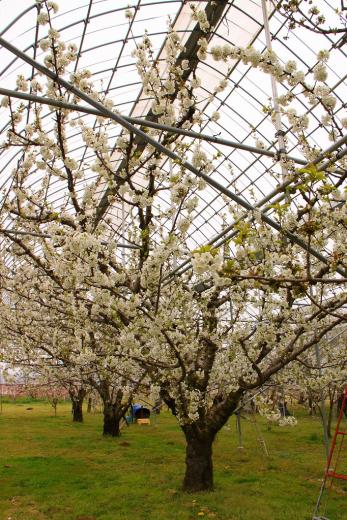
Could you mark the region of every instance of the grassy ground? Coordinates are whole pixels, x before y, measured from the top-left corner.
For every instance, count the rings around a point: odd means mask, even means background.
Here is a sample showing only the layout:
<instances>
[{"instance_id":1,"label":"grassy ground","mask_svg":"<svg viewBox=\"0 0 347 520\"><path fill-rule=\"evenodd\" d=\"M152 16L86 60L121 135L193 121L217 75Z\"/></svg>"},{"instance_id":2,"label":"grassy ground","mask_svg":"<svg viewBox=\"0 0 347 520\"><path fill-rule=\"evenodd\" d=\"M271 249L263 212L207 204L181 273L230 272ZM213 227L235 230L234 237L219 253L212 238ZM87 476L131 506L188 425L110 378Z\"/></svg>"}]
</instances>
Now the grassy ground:
<instances>
[{"instance_id":1,"label":"grassy ground","mask_svg":"<svg viewBox=\"0 0 347 520\"><path fill-rule=\"evenodd\" d=\"M220 520L311 520L313 508L318 494L324 463L320 420L307 418L302 411L297 428L274 428L269 432L262 420L257 419L259 431L264 435L270 456L265 456L259 444L257 430L250 421L243 420L244 450L238 450L234 417L220 433L214 445L215 492L186 495L179 490L184 470L184 441L175 421L168 413L163 413L148 426L132 426L126 429L120 439L106 439L100 434L102 415L85 415L85 424L72 424L69 404L58 405L58 416L54 417L49 403L34 403L4 404L0 422L0 520L190 520L201 518ZM326 515L330 520L347 520L347 482L342 482L331 494Z\"/></svg>"}]
</instances>

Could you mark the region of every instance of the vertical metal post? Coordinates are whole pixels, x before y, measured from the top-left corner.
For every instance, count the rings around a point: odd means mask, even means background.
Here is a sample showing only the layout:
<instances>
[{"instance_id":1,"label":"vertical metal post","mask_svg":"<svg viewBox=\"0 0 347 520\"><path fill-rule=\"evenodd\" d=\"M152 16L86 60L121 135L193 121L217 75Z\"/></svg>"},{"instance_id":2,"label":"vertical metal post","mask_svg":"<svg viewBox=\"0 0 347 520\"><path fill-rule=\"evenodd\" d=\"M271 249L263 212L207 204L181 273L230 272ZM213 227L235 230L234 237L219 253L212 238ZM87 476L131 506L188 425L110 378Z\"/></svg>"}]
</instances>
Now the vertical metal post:
<instances>
[{"instance_id":1,"label":"vertical metal post","mask_svg":"<svg viewBox=\"0 0 347 520\"><path fill-rule=\"evenodd\" d=\"M321 413L323 428L324 441L325 447L326 455L327 459L329 455L329 440L328 433L327 416L326 412L325 401L323 391L324 390L320 389L321 412ZM319 376L321 377L322 373L321 362L321 357L319 344L316 344L315 347L316 362L317 362Z\"/></svg>"},{"instance_id":2,"label":"vertical metal post","mask_svg":"<svg viewBox=\"0 0 347 520\"><path fill-rule=\"evenodd\" d=\"M323 391L320 387L321 415L323 428L324 441L327 460L329 455L329 443L328 432L327 417L325 405L325 401ZM315 353L316 361L318 368L318 374L320 378L322 375L321 358L320 347L318 342L315 346ZM314 290L311 284L310 293L311 301L314 297Z\"/></svg>"},{"instance_id":3,"label":"vertical metal post","mask_svg":"<svg viewBox=\"0 0 347 520\"><path fill-rule=\"evenodd\" d=\"M239 449L243 449L242 440L241 420L241 416L240 411L237 411L236 414L236 425L238 436L238 447Z\"/></svg>"},{"instance_id":4,"label":"vertical metal post","mask_svg":"<svg viewBox=\"0 0 347 520\"><path fill-rule=\"evenodd\" d=\"M286 417L286 411L285 396L284 385L282 385L281 388L281 394L282 406L281 415L283 415L283 417Z\"/></svg>"},{"instance_id":5,"label":"vertical metal post","mask_svg":"<svg viewBox=\"0 0 347 520\"><path fill-rule=\"evenodd\" d=\"M169 157L169 167L170 179L172 178L173 172L173 165L171 157ZM174 255L173 260L173 269L171 270L175 270L177 267L177 259L176 255ZM174 225L175 217L174 213L173 215L172 213L172 226ZM171 201L172 208L174 207L174 203Z\"/></svg>"},{"instance_id":6,"label":"vertical metal post","mask_svg":"<svg viewBox=\"0 0 347 520\"><path fill-rule=\"evenodd\" d=\"M286 150L284 136L284 132L282 128L282 124L279 106L277 101L278 95L277 84L276 80L272 74L271 76L272 101L275 113L275 120L276 136L278 140L280 158L281 157L286 155ZM264 28L267 50L272 51L271 35L270 31L268 15L266 0L262 0L262 7ZM282 173L285 179L288 174L287 168L282 164L281 165Z\"/></svg>"}]
</instances>

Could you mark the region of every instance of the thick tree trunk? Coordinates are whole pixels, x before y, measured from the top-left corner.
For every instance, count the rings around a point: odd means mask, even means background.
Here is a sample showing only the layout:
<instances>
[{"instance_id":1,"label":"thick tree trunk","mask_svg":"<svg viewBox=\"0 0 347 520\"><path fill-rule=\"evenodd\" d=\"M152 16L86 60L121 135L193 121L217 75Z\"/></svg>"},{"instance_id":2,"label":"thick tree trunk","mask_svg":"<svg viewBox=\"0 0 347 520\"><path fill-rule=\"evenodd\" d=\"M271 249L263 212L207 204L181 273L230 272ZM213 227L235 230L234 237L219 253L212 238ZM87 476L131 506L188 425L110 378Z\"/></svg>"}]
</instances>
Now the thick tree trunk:
<instances>
[{"instance_id":1,"label":"thick tree trunk","mask_svg":"<svg viewBox=\"0 0 347 520\"><path fill-rule=\"evenodd\" d=\"M76 390L70 390L69 392L72 404L72 408L73 422L78 422L82 423L83 421L83 403L86 392L84 388L80 388L76 393Z\"/></svg>"},{"instance_id":2,"label":"thick tree trunk","mask_svg":"<svg viewBox=\"0 0 347 520\"><path fill-rule=\"evenodd\" d=\"M201 412L199 419L193 423L186 423L181 426L186 438L186 470L183 482L183 490L187 492L211 491L213 488L213 476L212 445L215 437L218 432L225 424L237 407L245 391L240 389L225 399L221 396L215 396L214 402L213 415L211 409L207 417ZM171 410L174 416L176 414L176 403L163 386L161 389L160 396Z\"/></svg>"},{"instance_id":3,"label":"thick tree trunk","mask_svg":"<svg viewBox=\"0 0 347 520\"><path fill-rule=\"evenodd\" d=\"M82 407L83 403L83 399L81 400L73 400L72 402L72 406L73 422L83 422L83 411Z\"/></svg>"},{"instance_id":4,"label":"thick tree trunk","mask_svg":"<svg viewBox=\"0 0 347 520\"><path fill-rule=\"evenodd\" d=\"M113 437L117 437L120 436L120 425L121 417L118 412L117 408L111 404L107 403L104 403L104 408L103 412L104 416L103 429L103 435L109 435Z\"/></svg>"},{"instance_id":5,"label":"thick tree trunk","mask_svg":"<svg viewBox=\"0 0 347 520\"><path fill-rule=\"evenodd\" d=\"M202 435L198 435L189 428L184 428L184 431L187 443L186 450L186 471L183 483L183 490L187 492L209 491L213 489L213 473L212 450L212 444L214 439L214 435L208 431Z\"/></svg>"},{"instance_id":6,"label":"thick tree trunk","mask_svg":"<svg viewBox=\"0 0 347 520\"><path fill-rule=\"evenodd\" d=\"M316 406L313 401L311 397L310 398L309 396L308 401L310 412L310 414L311 416L316 415Z\"/></svg>"},{"instance_id":7,"label":"thick tree trunk","mask_svg":"<svg viewBox=\"0 0 347 520\"><path fill-rule=\"evenodd\" d=\"M120 425L123 417L128 406L128 402L123 403L123 390L120 388L114 388L107 379L101 381L97 384L95 384L95 388L98 392L103 402L103 435L108 436L116 437L120 436ZM129 403L131 399L129 396Z\"/></svg>"}]
</instances>

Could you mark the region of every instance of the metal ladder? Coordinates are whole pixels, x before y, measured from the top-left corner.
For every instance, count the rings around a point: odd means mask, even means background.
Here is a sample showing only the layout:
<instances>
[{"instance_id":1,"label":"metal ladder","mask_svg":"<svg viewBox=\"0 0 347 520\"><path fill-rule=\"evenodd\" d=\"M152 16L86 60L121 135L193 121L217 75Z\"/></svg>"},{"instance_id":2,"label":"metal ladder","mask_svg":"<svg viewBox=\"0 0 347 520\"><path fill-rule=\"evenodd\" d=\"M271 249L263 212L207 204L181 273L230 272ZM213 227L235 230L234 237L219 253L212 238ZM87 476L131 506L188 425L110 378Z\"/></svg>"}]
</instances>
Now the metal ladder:
<instances>
[{"instance_id":1,"label":"metal ladder","mask_svg":"<svg viewBox=\"0 0 347 520\"><path fill-rule=\"evenodd\" d=\"M347 435L347 431L341 430L341 424L345 411L347 408L347 386L344 391L341 407L332 442L330 448L323 480L318 498L312 520L330 520L324 516L319 516L319 511L323 494L327 484L327 480L331 478L331 484L333 479L343 480L347 481L347 474L339 473L336 472L337 465L342 448L344 440ZM336 447L338 439L340 440L338 448L337 455L335 463L334 468L331 467L333 457Z\"/></svg>"}]
</instances>

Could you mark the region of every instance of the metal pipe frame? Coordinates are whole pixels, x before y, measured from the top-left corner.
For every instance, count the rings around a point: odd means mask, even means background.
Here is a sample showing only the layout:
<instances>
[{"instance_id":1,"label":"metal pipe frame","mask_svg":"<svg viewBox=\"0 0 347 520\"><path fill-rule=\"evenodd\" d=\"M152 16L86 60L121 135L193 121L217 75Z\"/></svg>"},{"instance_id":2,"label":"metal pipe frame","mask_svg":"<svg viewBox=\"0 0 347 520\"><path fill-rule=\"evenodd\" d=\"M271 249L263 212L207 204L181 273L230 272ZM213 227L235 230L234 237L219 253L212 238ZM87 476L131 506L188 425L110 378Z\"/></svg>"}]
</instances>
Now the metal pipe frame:
<instances>
[{"instance_id":1,"label":"metal pipe frame","mask_svg":"<svg viewBox=\"0 0 347 520\"><path fill-rule=\"evenodd\" d=\"M278 152L274 152L258 148L215 136L210 136L206 134L180 128L170 126L154 122L146 119L122 116L125 120L134 125L138 125L151 128L156 129L170 133L186 136L206 141L225 146L243 150L273 158L278 158ZM62 109L80 112L101 117L107 117L96 109L60 101L49 98L2 88L0 86L0 94L6 97L22 99L51 106ZM301 165L306 165L308 161L292 156L285 156L290 160Z\"/></svg>"},{"instance_id":2,"label":"metal pipe frame","mask_svg":"<svg viewBox=\"0 0 347 520\"><path fill-rule=\"evenodd\" d=\"M272 204L280 202L286 197L285 190L290 185L294 188L301 184L301 180L293 184L292 183L294 179L292 178L283 183L258 202L255 206L256 210L260 208L268 202ZM214 245L215 247L219 247L238 234L238 231L233 230L238 223L248 217L248 213L244 212L239 218L235 220L220 233L211 239L208 243L208 245ZM311 164L317 164L322 161L325 156L336 151L339 147L347 142L347 136L345 136L332 145L316 158ZM165 277L164 281L175 275L182 275L190 269L191 260L185 260ZM322 171L331 164L331 160L327 160L316 170ZM347 146L337 154L336 161L347 154ZM262 210L262 214L270 210L270 205ZM345 272L341 272L337 270L342 276L346 276ZM276 195L280 195L277 198Z\"/></svg>"},{"instance_id":3,"label":"metal pipe frame","mask_svg":"<svg viewBox=\"0 0 347 520\"><path fill-rule=\"evenodd\" d=\"M197 57L197 53L199 48L199 39L206 36L209 42L222 19L225 8L227 8L229 0L219 0L218 3L207 1L205 8L206 19L213 30L206 35L197 22L187 38L184 42L184 47L180 52L176 59L176 64L180 65L185 58L189 60L190 66L187 70L183 70L180 81L185 82L196 69L198 65L199 61ZM108 195L109 197L109 189L107 186L104 194L101 196L96 213L95 222L96 227L109 208ZM138 134L135 138L134 143L137 152L141 154L147 145L147 141ZM147 118L157 122L158 118L150 108L147 113ZM143 93L143 89L141 89L131 110L133 110L142 97ZM164 41L156 58L160 62L161 56L165 46ZM125 166L125 158L120 163L117 170L117 175ZM177 88L170 98L172 103L177 95ZM182 8L187 3L183 2ZM187 32L184 29L183 33Z\"/></svg>"},{"instance_id":4,"label":"metal pipe frame","mask_svg":"<svg viewBox=\"0 0 347 520\"><path fill-rule=\"evenodd\" d=\"M189 162L181 159L179 155L164 146L129 122L122 116L113 112L62 78L52 71L28 56L19 49L0 36L0 44L9 51L48 77L61 86L65 88L115 122L138 136L161 153L171 158L215 189L226 196L249 212L256 210L257 208L222 185L206 174L196 168ZM308 252L324 264L329 265L329 260L323 255L304 241L303 239L287 230L283 230L280 224L265 214L261 213L262 220L276 230L284 235L292 242L298 245ZM346 271L338 266L337 271L341 275L346 276Z\"/></svg>"},{"instance_id":5,"label":"metal pipe frame","mask_svg":"<svg viewBox=\"0 0 347 520\"><path fill-rule=\"evenodd\" d=\"M279 105L277 100L278 94L277 83L275 78L272 74L270 77L271 79L272 101L274 109L275 115L275 125L277 133L276 133L278 140L279 150L281 157L286 158L286 148L284 138L284 132L282 128L282 123L280 110ZM263 22L266 41L267 50L272 51L271 35L270 30L268 13L267 8L266 0L262 0L262 6ZM285 177L288 173L287 168L282 164L282 173Z\"/></svg>"},{"instance_id":6,"label":"metal pipe frame","mask_svg":"<svg viewBox=\"0 0 347 520\"><path fill-rule=\"evenodd\" d=\"M185 58L193 56L196 62L196 52L198 39L203 33L197 23L194 29L189 32L189 36L185 44L185 48L177 58L178 62ZM205 10L207 18L214 29L211 33L211 37L214 34L218 23L220 23L225 7L229 7L230 3L226 0L221 0L217 6L209 2ZM92 19L112 13L123 10L123 8L109 10L90 16L90 7L93 0L89 0L89 5L88 12L85 18L59 29L59 32L82 22L83 28L81 39L83 40L87 25ZM97 225L105 212L110 208L106 201L108 193L106 189L105 196L101 197L95 225ZM177 2L180 6L177 12L173 25L174 27L180 15L185 3L180 0L166 0L170 3ZM136 13L141 2L141 8L150 5L160 4L162 2L146 2L143 0L138 0L138 4L133 6ZM129 24L129 28L120 53L122 53L132 25L135 15ZM112 78L118 62L117 58L116 65L109 69L105 69L101 72L111 72ZM163 43L156 59L160 61L160 57L164 47ZM80 57L80 52L82 51L81 42L79 53L75 65L76 70L77 64ZM32 47L36 47L37 42L23 50L26 52ZM147 144L139 139L137 145L144 145ZM146 115L150 118L154 115L150 112ZM150 33L153 34L166 34L166 32ZM186 71L183 75L189 75L191 71ZM177 28L178 32L186 33L185 29L182 31ZM84 54L93 48L83 50ZM15 57L11 63L14 63L19 57ZM142 93L140 93L135 103L140 99ZM106 93L110 86L110 80L106 89ZM138 38L142 36L134 36L134 38ZM87 7L87 3L82 7ZM33 7L38 7L35 3ZM4 36L4 31L0 36ZM118 68L123 68L121 64ZM121 170L122 165L118 166ZM113 42L109 42L104 45L106 45ZM204 4L205 0L201 0ZM122 42L122 40L116 40L117 41ZM101 70L96 73L99 74ZM82 157L84 157L84 151Z\"/></svg>"},{"instance_id":7,"label":"metal pipe frame","mask_svg":"<svg viewBox=\"0 0 347 520\"><path fill-rule=\"evenodd\" d=\"M50 234L34 232L19 230L0 228L0 233L4 234L4 235L8 234L19 235L28 236L32 236L42 238L54 238ZM116 247L122 248L125 249L140 249L140 246L132 244L118 243L116 243ZM107 245L110 243L106 241L101 241L102 246L103 245Z\"/></svg>"},{"instance_id":8,"label":"metal pipe frame","mask_svg":"<svg viewBox=\"0 0 347 520\"><path fill-rule=\"evenodd\" d=\"M140 118L129 117L123 115L122 117L131 124L152 128L175 134L182 135L242 150L257 154L275 158L279 156L278 152L272 152L269 150L265 150L226 139L218 137L166 125ZM88 107L60 101L54 99L3 88L0 87L0 94L6 97L22 99L63 109L80 112L101 117L109 117L102 114L99 110ZM318 156L319 157L310 163L302 159L290 155L286 155L287 159L304 166L311 164L317 164L326 157L327 154L331 153L347 142L347 136L344 136ZM319 168L320 172L328 166L334 163L334 160L329 160L324 167ZM287 187L288 181L280 186Z\"/></svg>"}]
</instances>

